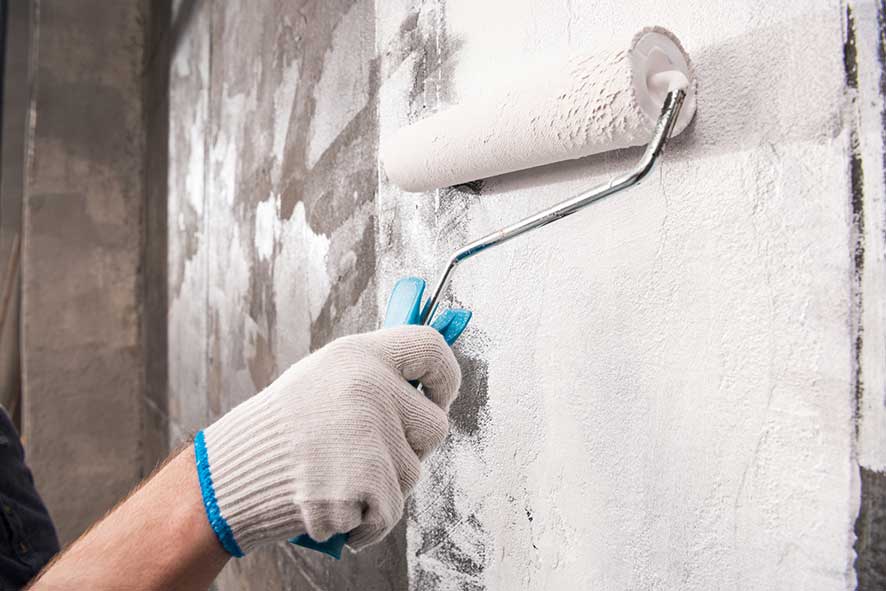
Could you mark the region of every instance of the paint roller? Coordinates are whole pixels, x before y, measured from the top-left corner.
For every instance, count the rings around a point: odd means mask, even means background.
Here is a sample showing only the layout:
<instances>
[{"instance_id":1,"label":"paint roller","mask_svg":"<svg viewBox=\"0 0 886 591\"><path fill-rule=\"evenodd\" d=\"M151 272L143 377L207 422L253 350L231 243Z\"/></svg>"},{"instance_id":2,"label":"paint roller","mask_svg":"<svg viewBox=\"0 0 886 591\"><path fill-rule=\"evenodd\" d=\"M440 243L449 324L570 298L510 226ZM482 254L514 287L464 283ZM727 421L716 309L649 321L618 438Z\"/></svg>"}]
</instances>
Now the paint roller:
<instances>
[{"instance_id":1,"label":"paint roller","mask_svg":"<svg viewBox=\"0 0 886 591\"><path fill-rule=\"evenodd\" d=\"M470 243L453 253L425 305L421 304L426 282L418 277L399 279L389 298L385 326L400 324L432 324L452 344L470 320L470 311L449 309L438 315L437 307L456 267L466 259L523 234L575 213L596 201L637 184L651 171L670 137L684 131L695 113L695 84L692 64L677 38L664 28L654 27L641 30L627 42L607 50L574 55L558 67L543 65L527 68L519 81L488 88L480 97L445 110L405 127L382 145L382 159L387 177L405 191L418 192L462 184L511 172L618 149L646 145L645 152L631 171ZM343 532L321 543L302 535L292 541L338 558L348 536Z\"/></svg>"},{"instance_id":2,"label":"paint roller","mask_svg":"<svg viewBox=\"0 0 886 591\"><path fill-rule=\"evenodd\" d=\"M574 55L561 68L542 63L529 67L519 82L487 89L481 97L445 110L402 129L381 146L385 173L391 181L406 191L415 192L461 184L502 174L622 148L644 145L650 142L668 92L681 89L685 94L683 107L672 132L679 133L686 128L694 112L694 92L690 62L679 42L670 32L660 28L648 28L638 33L624 46L599 52Z\"/></svg>"},{"instance_id":3,"label":"paint roller","mask_svg":"<svg viewBox=\"0 0 886 591\"><path fill-rule=\"evenodd\" d=\"M433 322L439 301L457 265L472 256L583 209L591 203L635 185L651 171L670 136L685 130L695 113L695 81L691 61L676 36L660 26L641 29L629 42L604 51L574 55L561 68L535 67L527 77L506 88L492 88L476 101L460 104L401 129L382 148L384 167L389 179L406 191L421 191L461 184L515 171L629 147L646 145L646 150L637 165L627 173L472 242L453 253L421 313L420 321L425 324Z\"/></svg>"}]
</instances>

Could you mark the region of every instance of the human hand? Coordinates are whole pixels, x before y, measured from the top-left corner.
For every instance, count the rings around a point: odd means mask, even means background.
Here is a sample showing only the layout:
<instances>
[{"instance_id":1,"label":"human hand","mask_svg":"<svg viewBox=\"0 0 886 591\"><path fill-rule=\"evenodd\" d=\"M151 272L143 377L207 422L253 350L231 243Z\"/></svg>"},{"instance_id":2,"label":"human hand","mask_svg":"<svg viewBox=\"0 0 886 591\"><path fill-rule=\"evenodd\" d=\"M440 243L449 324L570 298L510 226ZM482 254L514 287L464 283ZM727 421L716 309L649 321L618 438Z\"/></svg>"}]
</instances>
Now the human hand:
<instances>
[{"instance_id":1,"label":"human hand","mask_svg":"<svg viewBox=\"0 0 886 591\"><path fill-rule=\"evenodd\" d=\"M404 500L419 479L421 459L441 443L448 431L447 412L458 391L461 373L451 350L437 330L423 326L402 326L338 339L288 369L265 390L233 409L195 438L195 452L203 497L211 525L226 551L238 557L262 543L288 539L305 532L320 543L336 533L350 532L347 543L356 550L381 540L402 516ZM421 393L408 383L417 380L424 385Z\"/></svg>"}]
</instances>

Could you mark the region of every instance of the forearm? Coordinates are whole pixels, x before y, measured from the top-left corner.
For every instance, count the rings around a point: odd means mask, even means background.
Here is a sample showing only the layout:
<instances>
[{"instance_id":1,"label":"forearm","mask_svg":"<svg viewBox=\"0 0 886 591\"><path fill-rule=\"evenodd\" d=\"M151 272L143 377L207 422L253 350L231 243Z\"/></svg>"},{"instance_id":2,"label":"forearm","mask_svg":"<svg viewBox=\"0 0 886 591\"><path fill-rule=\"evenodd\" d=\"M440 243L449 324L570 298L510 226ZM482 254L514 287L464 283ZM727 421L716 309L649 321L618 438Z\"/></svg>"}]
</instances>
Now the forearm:
<instances>
[{"instance_id":1,"label":"forearm","mask_svg":"<svg viewBox=\"0 0 886 591\"><path fill-rule=\"evenodd\" d=\"M34 590L63 589L206 589L230 557L220 545L207 520L194 464L194 447L189 445L124 502L72 545L44 571L30 589Z\"/></svg>"}]
</instances>

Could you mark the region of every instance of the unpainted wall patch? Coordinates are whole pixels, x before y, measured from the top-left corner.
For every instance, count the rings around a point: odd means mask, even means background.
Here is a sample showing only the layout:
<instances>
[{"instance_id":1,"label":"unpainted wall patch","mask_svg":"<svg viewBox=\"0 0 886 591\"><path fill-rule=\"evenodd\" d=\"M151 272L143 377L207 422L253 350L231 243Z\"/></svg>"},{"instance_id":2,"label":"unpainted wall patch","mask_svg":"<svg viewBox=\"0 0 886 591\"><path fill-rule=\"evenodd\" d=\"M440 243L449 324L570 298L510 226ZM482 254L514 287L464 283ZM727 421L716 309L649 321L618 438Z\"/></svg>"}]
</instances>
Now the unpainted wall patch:
<instances>
[{"instance_id":1,"label":"unpainted wall patch","mask_svg":"<svg viewBox=\"0 0 886 591\"><path fill-rule=\"evenodd\" d=\"M453 404L450 410L450 421L453 429L467 436L475 436L480 429L488 399L488 363L480 357L467 354L456 348L456 356L462 369L463 380L459 396Z\"/></svg>"},{"instance_id":2,"label":"unpainted wall patch","mask_svg":"<svg viewBox=\"0 0 886 591\"><path fill-rule=\"evenodd\" d=\"M846 36L843 47L843 56L845 75L847 86L853 89L858 89L857 39L854 14L851 6L846 6Z\"/></svg>"},{"instance_id":3,"label":"unpainted wall patch","mask_svg":"<svg viewBox=\"0 0 886 591\"><path fill-rule=\"evenodd\" d=\"M411 117L416 118L425 112L428 107L439 107L441 103L451 103L450 85L442 82L452 80L455 68L454 56L458 53L462 44L450 36L447 29L445 14L445 5L441 2L434 2L431 14L427 14L428 3L422 4L415 13L408 15L403 24L415 22L414 36L412 40L412 49L417 53L412 72L412 86L409 92L408 101ZM423 16L434 19L433 27L422 27L421 22ZM430 101L428 94L433 93Z\"/></svg>"},{"instance_id":4,"label":"unpainted wall patch","mask_svg":"<svg viewBox=\"0 0 886 591\"><path fill-rule=\"evenodd\" d=\"M880 591L886 588L886 473L872 470L862 467L860 471L862 492L859 514L855 524L856 541L855 545L856 559L854 566L857 577L857 591Z\"/></svg>"},{"instance_id":5,"label":"unpainted wall patch","mask_svg":"<svg viewBox=\"0 0 886 591\"><path fill-rule=\"evenodd\" d=\"M864 387L862 363L864 334L863 319L863 281L865 258L864 176L859 144L857 124L853 110L853 119L850 123L849 181L851 220L850 236L852 253L852 285L851 316L853 372L852 385L854 400L854 420L855 436L859 434ZM854 104L858 87L857 39L854 15L851 6L847 6L845 40L843 46L843 58L845 81Z\"/></svg>"},{"instance_id":6,"label":"unpainted wall patch","mask_svg":"<svg viewBox=\"0 0 886 591\"><path fill-rule=\"evenodd\" d=\"M440 492L426 509L418 509L414 500L410 502L410 514L432 510L434 518L421 521L434 523L420 528L420 543L414 554L416 558L431 556L435 562L445 566L445 572L426 568L411 569L411 588L420 591L429 591L443 588L461 591L483 591L482 576L484 567L486 547L482 536L472 536L472 532L483 532L482 524L475 514L460 515L451 478L446 470L429 470L430 489ZM465 529L469 532L466 537L473 537L469 552L462 541L456 539L456 532ZM444 576L450 578L442 585ZM450 454L440 454L446 457Z\"/></svg>"}]
</instances>

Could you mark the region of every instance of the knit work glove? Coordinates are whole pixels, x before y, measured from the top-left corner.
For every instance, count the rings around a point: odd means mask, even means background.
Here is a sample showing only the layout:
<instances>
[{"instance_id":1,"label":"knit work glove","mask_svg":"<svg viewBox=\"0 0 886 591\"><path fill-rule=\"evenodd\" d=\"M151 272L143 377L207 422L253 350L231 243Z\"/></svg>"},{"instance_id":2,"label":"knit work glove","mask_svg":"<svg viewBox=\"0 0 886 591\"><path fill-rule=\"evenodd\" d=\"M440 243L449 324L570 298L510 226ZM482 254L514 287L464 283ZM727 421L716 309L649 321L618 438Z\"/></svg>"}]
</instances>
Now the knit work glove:
<instances>
[{"instance_id":1,"label":"knit work glove","mask_svg":"<svg viewBox=\"0 0 886 591\"><path fill-rule=\"evenodd\" d=\"M350 532L347 544L356 550L381 540L401 518L405 496L414 488L420 473L420 460L441 443L448 431L447 412L458 391L461 377L459 367L448 345L436 330L423 326L402 326L338 339L288 369L266 389L233 409L195 437L195 452L203 497L209 520L222 545L232 555L241 556L262 543L284 540L305 533L320 543L336 533ZM417 380L424 386L421 393L408 382Z\"/></svg>"}]
</instances>

